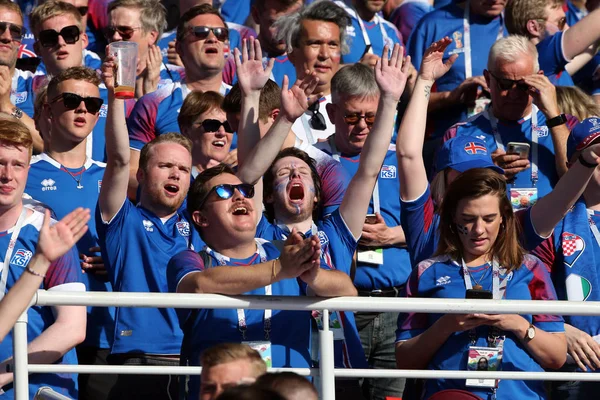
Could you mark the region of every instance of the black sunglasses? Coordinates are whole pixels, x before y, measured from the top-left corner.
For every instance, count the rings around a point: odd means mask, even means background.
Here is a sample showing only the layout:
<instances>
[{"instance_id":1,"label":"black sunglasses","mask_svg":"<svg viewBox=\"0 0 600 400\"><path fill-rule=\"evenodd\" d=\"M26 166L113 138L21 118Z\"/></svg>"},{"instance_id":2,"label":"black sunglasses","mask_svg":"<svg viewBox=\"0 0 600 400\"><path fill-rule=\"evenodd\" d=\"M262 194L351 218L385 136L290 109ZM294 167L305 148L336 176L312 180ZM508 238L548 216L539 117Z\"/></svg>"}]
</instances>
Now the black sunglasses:
<instances>
[{"instance_id":1,"label":"black sunglasses","mask_svg":"<svg viewBox=\"0 0 600 400\"><path fill-rule=\"evenodd\" d=\"M522 91L526 92L529 90L529 86L521 80L514 80L503 78L498 77L490 71L488 71L490 75L494 78L499 88L504 91L513 89L515 86Z\"/></svg>"},{"instance_id":2,"label":"black sunglasses","mask_svg":"<svg viewBox=\"0 0 600 400\"><path fill-rule=\"evenodd\" d=\"M214 35L218 40L222 42L226 41L229 37L229 30L224 27L215 27L199 26L189 27L189 31L194 34L197 39L202 40L206 39L209 35L212 30Z\"/></svg>"},{"instance_id":3,"label":"black sunglasses","mask_svg":"<svg viewBox=\"0 0 600 400\"><path fill-rule=\"evenodd\" d=\"M79 6L81 7L76 7L79 13L82 17L86 15L87 15L89 7L87 6Z\"/></svg>"},{"instance_id":4,"label":"black sunglasses","mask_svg":"<svg viewBox=\"0 0 600 400\"><path fill-rule=\"evenodd\" d=\"M22 26L9 22L0 21L0 34L2 34L8 29L10 33L12 40L20 42L25 34L27 29Z\"/></svg>"},{"instance_id":5,"label":"black sunglasses","mask_svg":"<svg viewBox=\"0 0 600 400\"><path fill-rule=\"evenodd\" d=\"M236 188L244 198L253 198L255 193L254 185L242 183L237 185L229 184L223 184L217 185L213 187L208 191L199 204L199 210L203 207L211 193L214 192L222 199L227 199L231 198L234 194Z\"/></svg>"},{"instance_id":6,"label":"black sunglasses","mask_svg":"<svg viewBox=\"0 0 600 400\"><path fill-rule=\"evenodd\" d=\"M224 122L214 119L207 119L203 121L198 125L201 125L205 132L216 132L222 126L224 127L225 131L229 133L233 133L233 131L230 126L228 122L229 121L222 121Z\"/></svg>"},{"instance_id":7,"label":"black sunglasses","mask_svg":"<svg viewBox=\"0 0 600 400\"><path fill-rule=\"evenodd\" d=\"M141 27L118 26L111 26L104 28L104 34L107 39L111 39L114 35L115 32L118 32L121 37L124 41L130 40L134 34L135 31L141 29Z\"/></svg>"},{"instance_id":8,"label":"black sunglasses","mask_svg":"<svg viewBox=\"0 0 600 400\"><path fill-rule=\"evenodd\" d=\"M312 115L309 121L309 124L312 129L323 131L327 128L326 122L324 117L319 111L319 100L318 100L309 106L308 110L312 112Z\"/></svg>"},{"instance_id":9,"label":"black sunglasses","mask_svg":"<svg viewBox=\"0 0 600 400\"><path fill-rule=\"evenodd\" d=\"M359 123L361 119L364 119L366 124L370 127L374 124L376 115L372 113L370 113L363 115L362 115L356 112L352 113L351 113L344 115L344 120L347 124L351 125L355 125Z\"/></svg>"},{"instance_id":10,"label":"black sunglasses","mask_svg":"<svg viewBox=\"0 0 600 400\"><path fill-rule=\"evenodd\" d=\"M64 106L67 110L73 110L77 108L83 100L87 111L93 114L98 113L103 103L103 99L95 97L83 97L74 93L66 92L59 95L52 100L51 103L56 103L62 99Z\"/></svg>"},{"instance_id":11,"label":"black sunglasses","mask_svg":"<svg viewBox=\"0 0 600 400\"><path fill-rule=\"evenodd\" d=\"M39 33L39 41L43 47L53 47L57 45L59 36L62 36L66 44L75 44L79 39L80 32L79 28L75 25L71 25L65 27L59 32L55 30L51 29L44 30Z\"/></svg>"}]
</instances>

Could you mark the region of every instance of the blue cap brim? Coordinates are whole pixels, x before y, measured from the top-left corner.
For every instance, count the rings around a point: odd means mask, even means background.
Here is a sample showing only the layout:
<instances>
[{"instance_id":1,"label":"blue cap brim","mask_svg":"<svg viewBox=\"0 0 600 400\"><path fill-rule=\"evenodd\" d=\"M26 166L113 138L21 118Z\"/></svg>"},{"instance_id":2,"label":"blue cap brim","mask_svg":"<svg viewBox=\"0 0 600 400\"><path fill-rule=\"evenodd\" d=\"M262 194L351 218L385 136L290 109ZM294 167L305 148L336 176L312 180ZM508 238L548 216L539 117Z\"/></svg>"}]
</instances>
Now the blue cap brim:
<instances>
[{"instance_id":1,"label":"blue cap brim","mask_svg":"<svg viewBox=\"0 0 600 400\"><path fill-rule=\"evenodd\" d=\"M478 160L474 160L457 163L445 166L448 168L451 168L461 173L474 168L490 168L498 173L503 175L505 171L500 167L492 163L484 162L480 159Z\"/></svg>"}]
</instances>

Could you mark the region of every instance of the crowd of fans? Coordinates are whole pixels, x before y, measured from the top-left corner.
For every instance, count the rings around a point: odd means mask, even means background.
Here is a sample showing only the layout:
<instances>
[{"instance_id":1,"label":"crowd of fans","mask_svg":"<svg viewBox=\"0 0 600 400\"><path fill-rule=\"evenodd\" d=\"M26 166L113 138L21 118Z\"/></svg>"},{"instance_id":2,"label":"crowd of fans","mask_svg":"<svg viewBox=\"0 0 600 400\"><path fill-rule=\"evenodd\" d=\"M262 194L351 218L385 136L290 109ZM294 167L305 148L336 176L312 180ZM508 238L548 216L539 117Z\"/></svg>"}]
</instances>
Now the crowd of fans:
<instances>
[{"instance_id":1,"label":"crowd of fans","mask_svg":"<svg viewBox=\"0 0 600 400\"><path fill-rule=\"evenodd\" d=\"M0 399L14 399L11 328L37 289L68 291L203 293L333 297L338 296L598 301L600 253L600 31L599 0L315 0L180 0L178 5L154 0L0 0L0 250ZM202 365L202 376L79 374L32 374L29 378L30 398L43 386L74 399L318 399L312 381L291 373L265 373L268 367L317 368L320 357L316 337L323 326L320 312L272 310L35 306L28 309L29 364ZM360 368L509 371L594 371L600 368L600 318L590 316L386 313L339 311L330 314L336 368ZM336 398L353 400L478 398L483 399L589 399L600 387L598 382L546 382L530 380L460 379L335 378ZM116 40L137 43L136 83L131 100L115 96L119 59L105 47Z\"/></svg>"}]
</instances>

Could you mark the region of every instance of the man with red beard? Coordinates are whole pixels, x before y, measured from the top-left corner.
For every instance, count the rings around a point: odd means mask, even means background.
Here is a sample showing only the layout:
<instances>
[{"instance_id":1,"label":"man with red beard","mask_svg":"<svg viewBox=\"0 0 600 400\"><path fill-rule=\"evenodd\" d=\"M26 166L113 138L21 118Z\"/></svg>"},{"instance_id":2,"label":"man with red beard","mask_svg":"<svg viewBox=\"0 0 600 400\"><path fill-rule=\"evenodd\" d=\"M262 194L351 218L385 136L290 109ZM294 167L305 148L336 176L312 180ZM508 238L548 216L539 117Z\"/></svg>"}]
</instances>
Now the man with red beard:
<instances>
[{"instance_id":1,"label":"man with red beard","mask_svg":"<svg viewBox=\"0 0 600 400\"><path fill-rule=\"evenodd\" d=\"M103 78L108 91L109 106L106 136L108 162L100 192L96 221L104 260L114 291L133 292L168 292L166 277L166 267L170 258L184 249L201 248L202 243L197 232L191 228L187 216L180 209L189 189L191 166L191 141L180 134L171 133L159 136L141 149L139 167L136 175L140 188L140 199L137 206L127 199L130 155L128 135L125 120L124 101L114 98L114 74L115 57L107 57L103 67ZM130 308L116 308L115 335L111 354L113 364L179 365L179 354L183 335L174 309ZM177 398L177 378L172 376L134 375L120 375L115 386L111 391L108 399L126 399L139 398L170 399Z\"/></svg>"}]
</instances>

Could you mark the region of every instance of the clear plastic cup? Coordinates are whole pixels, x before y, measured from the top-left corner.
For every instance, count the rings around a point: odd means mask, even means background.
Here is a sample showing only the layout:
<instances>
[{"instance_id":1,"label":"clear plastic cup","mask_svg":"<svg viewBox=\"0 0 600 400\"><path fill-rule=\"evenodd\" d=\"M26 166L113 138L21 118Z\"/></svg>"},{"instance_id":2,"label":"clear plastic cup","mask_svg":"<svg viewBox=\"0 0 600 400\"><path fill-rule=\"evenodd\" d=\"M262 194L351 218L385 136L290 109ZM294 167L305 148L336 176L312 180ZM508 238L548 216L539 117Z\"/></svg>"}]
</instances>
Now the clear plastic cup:
<instances>
[{"instance_id":1,"label":"clear plastic cup","mask_svg":"<svg viewBox=\"0 0 600 400\"><path fill-rule=\"evenodd\" d=\"M138 47L137 43L129 41L118 41L109 44L109 53L117 58L116 62L117 66L115 73L115 97L121 99L130 99L134 98L137 64Z\"/></svg>"}]
</instances>

